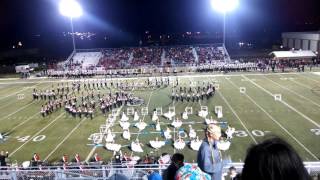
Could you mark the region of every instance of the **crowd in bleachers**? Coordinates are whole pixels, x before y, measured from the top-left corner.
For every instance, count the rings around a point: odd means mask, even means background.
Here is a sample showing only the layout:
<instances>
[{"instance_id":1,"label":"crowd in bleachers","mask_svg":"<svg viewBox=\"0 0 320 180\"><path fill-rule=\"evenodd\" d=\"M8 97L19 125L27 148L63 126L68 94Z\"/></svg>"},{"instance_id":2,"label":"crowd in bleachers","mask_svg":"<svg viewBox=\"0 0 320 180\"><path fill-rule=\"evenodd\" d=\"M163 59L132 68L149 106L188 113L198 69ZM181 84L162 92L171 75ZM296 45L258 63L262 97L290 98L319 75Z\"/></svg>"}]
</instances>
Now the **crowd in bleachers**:
<instances>
[{"instance_id":1,"label":"crowd in bleachers","mask_svg":"<svg viewBox=\"0 0 320 180\"><path fill-rule=\"evenodd\" d=\"M130 54L131 54L131 50L129 49L105 49L103 50L102 51L103 56L100 60L98 64L99 65L104 67L107 69L114 69L123 68L129 60Z\"/></svg>"},{"instance_id":2,"label":"crowd in bleachers","mask_svg":"<svg viewBox=\"0 0 320 180\"><path fill-rule=\"evenodd\" d=\"M199 63L201 64L208 63L212 63L214 61L218 60L222 60L224 59L226 55L223 48L221 47L219 47L211 45L209 46L201 46L195 47L196 51L198 55Z\"/></svg>"},{"instance_id":3,"label":"crowd in bleachers","mask_svg":"<svg viewBox=\"0 0 320 180\"><path fill-rule=\"evenodd\" d=\"M166 50L166 58L167 58L176 65L187 64L194 64L195 62L195 58L193 52L193 47L191 46L176 46L174 47L168 47Z\"/></svg>"},{"instance_id":4,"label":"crowd in bleachers","mask_svg":"<svg viewBox=\"0 0 320 180\"><path fill-rule=\"evenodd\" d=\"M131 49L133 56L132 63L135 67L144 66L150 66L154 65L158 66L161 65L161 62L162 48L156 47L143 47L139 48L131 48Z\"/></svg>"},{"instance_id":5,"label":"crowd in bleachers","mask_svg":"<svg viewBox=\"0 0 320 180\"><path fill-rule=\"evenodd\" d=\"M70 60L70 62L65 63L68 70L72 69L72 70L81 68L84 69L93 69L90 67L97 66L103 67L106 69L118 69L130 67L131 68L135 67L158 66L163 65L165 61L167 66L183 66L192 64L196 64L211 63L215 61L225 60L224 59L226 55L224 48L217 45L204 45L200 46L180 46L158 47L154 46L146 47L118 48L103 49L98 52L76 52ZM197 56L199 57L199 61L197 61Z\"/></svg>"}]
</instances>

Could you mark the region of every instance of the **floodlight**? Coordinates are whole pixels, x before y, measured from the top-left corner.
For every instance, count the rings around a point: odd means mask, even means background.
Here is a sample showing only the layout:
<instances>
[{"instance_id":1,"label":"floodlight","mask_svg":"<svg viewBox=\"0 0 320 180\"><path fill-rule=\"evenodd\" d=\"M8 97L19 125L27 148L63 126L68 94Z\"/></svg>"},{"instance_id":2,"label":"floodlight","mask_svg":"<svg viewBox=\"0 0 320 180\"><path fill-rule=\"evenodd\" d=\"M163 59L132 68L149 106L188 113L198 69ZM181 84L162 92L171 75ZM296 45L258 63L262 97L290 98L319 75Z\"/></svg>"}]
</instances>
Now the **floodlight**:
<instances>
[{"instance_id":1,"label":"floodlight","mask_svg":"<svg viewBox=\"0 0 320 180\"><path fill-rule=\"evenodd\" d=\"M237 8L239 4L239 0L211 0L211 5L214 10L219 12L222 13L226 13L232 11Z\"/></svg>"},{"instance_id":2,"label":"floodlight","mask_svg":"<svg viewBox=\"0 0 320 180\"><path fill-rule=\"evenodd\" d=\"M72 18L80 17L83 13L81 5L75 0L61 0L59 4L59 9L61 14L64 16Z\"/></svg>"}]
</instances>

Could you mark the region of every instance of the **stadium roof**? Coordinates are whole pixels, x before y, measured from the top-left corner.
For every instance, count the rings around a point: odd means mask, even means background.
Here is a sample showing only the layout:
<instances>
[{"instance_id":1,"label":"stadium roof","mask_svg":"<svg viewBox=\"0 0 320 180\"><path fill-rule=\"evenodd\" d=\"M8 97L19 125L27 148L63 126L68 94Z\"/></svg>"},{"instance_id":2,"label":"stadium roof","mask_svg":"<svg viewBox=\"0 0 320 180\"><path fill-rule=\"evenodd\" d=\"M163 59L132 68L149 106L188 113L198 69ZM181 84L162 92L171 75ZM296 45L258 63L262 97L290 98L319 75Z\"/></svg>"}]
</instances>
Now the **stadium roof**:
<instances>
[{"instance_id":1,"label":"stadium roof","mask_svg":"<svg viewBox=\"0 0 320 180\"><path fill-rule=\"evenodd\" d=\"M269 54L270 55L274 57L276 59L296 59L307 58L311 58L316 57L316 55L313 51L305 50L299 50L297 51L274 51Z\"/></svg>"}]
</instances>

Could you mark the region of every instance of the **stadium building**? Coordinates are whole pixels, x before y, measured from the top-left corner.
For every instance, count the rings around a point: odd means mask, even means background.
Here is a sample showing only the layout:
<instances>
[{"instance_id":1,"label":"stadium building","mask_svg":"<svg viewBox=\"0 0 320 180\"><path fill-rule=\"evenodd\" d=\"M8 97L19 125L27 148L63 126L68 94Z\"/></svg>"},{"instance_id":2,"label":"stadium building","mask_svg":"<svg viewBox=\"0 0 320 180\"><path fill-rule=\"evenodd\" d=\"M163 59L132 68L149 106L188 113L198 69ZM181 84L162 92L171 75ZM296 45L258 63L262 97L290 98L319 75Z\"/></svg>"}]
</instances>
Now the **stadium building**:
<instances>
[{"instance_id":1,"label":"stadium building","mask_svg":"<svg viewBox=\"0 0 320 180\"><path fill-rule=\"evenodd\" d=\"M293 49L311 50L315 52L320 52L320 31L315 31L317 32L286 32L282 33L282 45L286 48L291 48L289 49L295 48Z\"/></svg>"}]
</instances>

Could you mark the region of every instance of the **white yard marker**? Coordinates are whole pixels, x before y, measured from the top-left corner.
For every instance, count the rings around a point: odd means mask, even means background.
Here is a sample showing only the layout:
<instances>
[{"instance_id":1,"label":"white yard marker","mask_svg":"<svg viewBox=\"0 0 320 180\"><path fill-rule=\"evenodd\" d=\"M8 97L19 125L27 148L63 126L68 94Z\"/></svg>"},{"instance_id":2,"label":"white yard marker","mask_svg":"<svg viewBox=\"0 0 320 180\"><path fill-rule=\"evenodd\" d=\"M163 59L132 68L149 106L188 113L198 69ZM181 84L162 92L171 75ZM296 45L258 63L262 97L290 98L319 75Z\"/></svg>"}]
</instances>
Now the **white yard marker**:
<instances>
[{"instance_id":1,"label":"white yard marker","mask_svg":"<svg viewBox=\"0 0 320 180\"><path fill-rule=\"evenodd\" d=\"M246 87L240 87L239 90L240 88L240 93L246 93Z\"/></svg>"},{"instance_id":2,"label":"white yard marker","mask_svg":"<svg viewBox=\"0 0 320 180\"><path fill-rule=\"evenodd\" d=\"M290 92L298 96L299 97L304 99L319 107L320 107L320 104L319 104L308 98L307 98L304 96L284 86L266 77L263 77L277 85L278 86L284 89L285 89Z\"/></svg>"},{"instance_id":3,"label":"white yard marker","mask_svg":"<svg viewBox=\"0 0 320 180\"><path fill-rule=\"evenodd\" d=\"M72 135L75 130L77 130L82 123L88 119L86 117L85 119L81 121L81 122L77 124L77 126L72 129L73 130L69 132L67 136L65 136L65 138L51 151L44 159L45 162L59 147Z\"/></svg>"},{"instance_id":4,"label":"white yard marker","mask_svg":"<svg viewBox=\"0 0 320 180\"><path fill-rule=\"evenodd\" d=\"M148 115L148 107L142 107L141 110L141 115L144 116ZM162 112L162 111L161 110L161 112Z\"/></svg>"},{"instance_id":5,"label":"white yard marker","mask_svg":"<svg viewBox=\"0 0 320 180\"><path fill-rule=\"evenodd\" d=\"M156 114L159 116L163 114L162 109L162 107L157 107L156 110Z\"/></svg>"},{"instance_id":6,"label":"white yard marker","mask_svg":"<svg viewBox=\"0 0 320 180\"><path fill-rule=\"evenodd\" d=\"M320 159L315 155L307 148L294 136L283 126L272 116L262 107L251 97L247 94L244 95L252 102L261 110L275 123L284 131L293 139L305 150L313 157L318 160ZM237 87L232 81L229 81L236 89Z\"/></svg>"},{"instance_id":7,"label":"white yard marker","mask_svg":"<svg viewBox=\"0 0 320 180\"><path fill-rule=\"evenodd\" d=\"M187 107L186 106L185 111L187 114L188 115L192 115L193 113L193 108L191 107Z\"/></svg>"},{"instance_id":8,"label":"white yard marker","mask_svg":"<svg viewBox=\"0 0 320 180\"><path fill-rule=\"evenodd\" d=\"M0 120L1 121L13 115L22 110L35 103L37 101L33 101L28 104L20 108L14 112L13 112L2 118ZM47 86L46 87L46 88L50 86L51 85ZM40 84L39 82L38 84Z\"/></svg>"},{"instance_id":9,"label":"white yard marker","mask_svg":"<svg viewBox=\"0 0 320 180\"><path fill-rule=\"evenodd\" d=\"M17 99L19 100L23 100L25 97L25 95L23 94L17 94Z\"/></svg>"},{"instance_id":10,"label":"white yard marker","mask_svg":"<svg viewBox=\"0 0 320 180\"><path fill-rule=\"evenodd\" d=\"M35 134L28 140L21 145L11 153L9 154L9 158L10 157L23 147L25 145L29 142L34 138L39 135L39 134L45 130L55 122L66 113L61 113L60 115L53 120L47 125Z\"/></svg>"},{"instance_id":11,"label":"white yard marker","mask_svg":"<svg viewBox=\"0 0 320 180\"><path fill-rule=\"evenodd\" d=\"M319 129L320 127L320 125L316 122L304 114L293 107L283 100L280 100L282 101L278 101L282 103L289 108L294 111L301 116L307 120L311 123L318 127ZM262 87L256 83L252 81L249 80L249 82L250 82L254 85L262 90L268 94L273 97L274 95L269 91ZM242 75L244 77L248 79L246 76Z\"/></svg>"},{"instance_id":12,"label":"white yard marker","mask_svg":"<svg viewBox=\"0 0 320 180\"><path fill-rule=\"evenodd\" d=\"M282 95L280 94L275 94L273 95L275 100L276 101L282 101Z\"/></svg>"},{"instance_id":13,"label":"white yard marker","mask_svg":"<svg viewBox=\"0 0 320 180\"><path fill-rule=\"evenodd\" d=\"M214 84L216 90L219 90L220 88L220 84Z\"/></svg>"},{"instance_id":14,"label":"white yard marker","mask_svg":"<svg viewBox=\"0 0 320 180\"><path fill-rule=\"evenodd\" d=\"M222 98L232 112L240 122L243 127L247 132L251 138L254 142L256 144L257 144L257 140L256 140L248 129L245 125L241 119L229 103L222 94L223 93L219 92L218 93Z\"/></svg>"},{"instance_id":15,"label":"white yard marker","mask_svg":"<svg viewBox=\"0 0 320 180\"><path fill-rule=\"evenodd\" d=\"M19 93L24 91L28 89L26 88L22 88L22 90L20 90L11 94L8 95L0 98L0 100L4 99L5 98L19 94ZM35 85L30 87L31 88L33 88L40 84L41 83L39 83Z\"/></svg>"},{"instance_id":16,"label":"white yard marker","mask_svg":"<svg viewBox=\"0 0 320 180\"><path fill-rule=\"evenodd\" d=\"M132 107L128 107L127 110L127 114L128 116L133 115L134 115L134 108Z\"/></svg>"}]
</instances>

